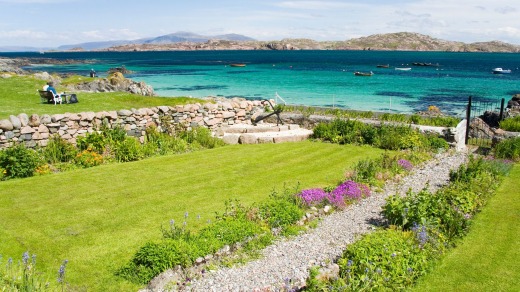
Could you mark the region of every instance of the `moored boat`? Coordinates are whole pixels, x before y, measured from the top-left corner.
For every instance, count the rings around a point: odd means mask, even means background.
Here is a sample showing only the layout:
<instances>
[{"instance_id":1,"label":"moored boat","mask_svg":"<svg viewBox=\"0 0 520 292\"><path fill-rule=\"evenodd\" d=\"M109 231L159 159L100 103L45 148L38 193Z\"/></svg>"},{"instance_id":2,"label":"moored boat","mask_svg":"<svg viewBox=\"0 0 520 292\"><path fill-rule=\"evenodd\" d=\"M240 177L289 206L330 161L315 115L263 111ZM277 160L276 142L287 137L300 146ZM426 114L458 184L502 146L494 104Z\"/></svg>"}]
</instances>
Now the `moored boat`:
<instances>
[{"instance_id":1,"label":"moored boat","mask_svg":"<svg viewBox=\"0 0 520 292\"><path fill-rule=\"evenodd\" d=\"M511 70L509 69L497 68L495 68L492 70L493 74L507 74L511 73Z\"/></svg>"},{"instance_id":2,"label":"moored boat","mask_svg":"<svg viewBox=\"0 0 520 292\"><path fill-rule=\"evenodd\" d=\"M232 67L245 67L246 65L247 64L239 63L233 63L229 65Z\"/></svg>"},{"instance_id":3,"label":"moored boat","mask_svg":"<svg viewBox=\"0 0 520 292\"><path fill-rule=\"evenodd\" d=\"M396 67L395 70L404 71L409 71L413 68L407 67Z\"/></svg>"},{"instance_id":4,"label":"moored boat","mask_svg":"<svg viewBox=\"0 0 520 292\"><path fill-rule=\"evenodd\" d=\"M391 66L388 64L379 64L375 67L380 68L388 68Z\"/></svg>"},{"instance_id":5,"label":"moored boat","mask_svg":"<svg viewBox=\"0 0 520 292\"><path fill-rule=\"evenodd\" d=\"M372 76L374 73L372 71L368 72L361 72L357 71L353 73L355 74L353 75L358 76Z\"/></svg>"}]
</instances>

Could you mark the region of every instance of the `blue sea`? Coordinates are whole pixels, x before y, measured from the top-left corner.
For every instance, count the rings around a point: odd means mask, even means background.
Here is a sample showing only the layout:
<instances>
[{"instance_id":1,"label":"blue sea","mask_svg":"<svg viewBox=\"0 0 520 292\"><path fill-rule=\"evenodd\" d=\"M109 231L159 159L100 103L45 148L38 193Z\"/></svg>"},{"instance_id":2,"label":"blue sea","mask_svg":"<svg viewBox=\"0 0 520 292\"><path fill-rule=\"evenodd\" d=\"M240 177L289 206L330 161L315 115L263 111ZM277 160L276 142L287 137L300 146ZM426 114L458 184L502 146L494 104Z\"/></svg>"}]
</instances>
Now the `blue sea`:
<instances>
[{"instance_id":1,"label":"blue sea","mask_svg":"<svg viewBox=\"0 0 520 292\"><path fill-rule=\"evenodd\" d=\"M181 96L202 97L210 96L239 97L250 99L269 99L279 95L287 104L332 107L383 112L411 113L426 110L431 105L438 106L444 113L462 116L469 96L478 101L496 101L504 98L508 101L513 94L520 93L520 54L508 53L401 52L397 51L313 51L178 51L156 52L60 52L40 54L36 53L0 53L0 56L88 60L88 64L82 63L67 65L35 65L25 69L64 73L74 73L88 76L90 69L94 69L100 76L105 76L109 68L123 66L134 72L126 77L151 84L158 95L169 97ZM511 74L491 74L495 66L513 70ZM373 76L367 77L354 75L354 71L373 72ZM438 66L413 66L415 62L438 64ZM410 71L398 71L394 67L411 67ZM244 63L246 67L231 67L231 63ZM378 68L377 64L388 64L391 68Z\"/></svg>"}]
</instances>

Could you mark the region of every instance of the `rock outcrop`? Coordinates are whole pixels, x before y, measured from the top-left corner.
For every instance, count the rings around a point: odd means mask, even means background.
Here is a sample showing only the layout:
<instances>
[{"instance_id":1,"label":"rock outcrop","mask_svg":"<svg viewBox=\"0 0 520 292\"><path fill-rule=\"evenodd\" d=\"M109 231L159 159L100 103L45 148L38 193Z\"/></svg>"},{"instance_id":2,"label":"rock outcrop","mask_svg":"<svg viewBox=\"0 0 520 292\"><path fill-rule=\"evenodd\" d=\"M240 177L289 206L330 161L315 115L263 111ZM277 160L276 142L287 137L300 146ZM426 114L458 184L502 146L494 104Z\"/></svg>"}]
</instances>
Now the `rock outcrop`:
<instances>
[{"instance_id":1,"label":"rock outcrop","mask_svg":"<svg viewBox=\"0 0 520 292\"><path fill-rule=\"evenodd\" d=\"M520 92L519 94L512 95L514 96L508 102L507 104L508 114L511 117L519 116L520 114Z\"/></svg>"},{"instance_id":2,"label":"rock outcrop","mask_svg":"<svg viewBox=\"0 0 520 292\"><path fill-rule=\"evenodd\" d=\"M67 85L67 90L72 91L104 92L128 92L134 94L146 96L153 96L155 95L153 87L143 82L139 82L128 79L124 77L122 73L116 72L105 78L95 79L94 81L75 84Z\"/></svg>"}]
</instances>

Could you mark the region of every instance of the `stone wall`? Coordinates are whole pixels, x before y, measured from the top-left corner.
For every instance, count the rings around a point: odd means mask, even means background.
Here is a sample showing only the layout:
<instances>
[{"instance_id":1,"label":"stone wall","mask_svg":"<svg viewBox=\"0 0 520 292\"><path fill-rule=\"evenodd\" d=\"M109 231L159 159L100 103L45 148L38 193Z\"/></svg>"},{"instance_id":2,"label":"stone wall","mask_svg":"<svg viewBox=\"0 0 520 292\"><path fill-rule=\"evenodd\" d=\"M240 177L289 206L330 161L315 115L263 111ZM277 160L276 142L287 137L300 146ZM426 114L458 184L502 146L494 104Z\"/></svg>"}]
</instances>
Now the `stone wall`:
<instances>
[{"instance_id":1,"label":"stone wall","mask_svg":"<svg viewBox=\"0 0 520 292\"><path fill-rule=\"evenodd\" d=\"M113 111L70 113L39 116L35 114L29 115L22 113L17 116L11 115L8 119L0 120L0 149L9 147L16 143L20 142L29 147L46 146L51 136L57 134L74 145L78 137L96 131L105 121L109 127L123 127L129 135L139 138L143 143L146 128L152 126L162 129L166 126L182 125L188 127L204 126L212 130L226 125L241 124L251 124L251 118L263 112L268 103L267 101L249 101L237 98L228 100L216 100L214 103L210 102L203 104L198 103L181 106L161 106L148 108ZM166 124L166 120L171 121Z\"/></svg>"}]
</instances>

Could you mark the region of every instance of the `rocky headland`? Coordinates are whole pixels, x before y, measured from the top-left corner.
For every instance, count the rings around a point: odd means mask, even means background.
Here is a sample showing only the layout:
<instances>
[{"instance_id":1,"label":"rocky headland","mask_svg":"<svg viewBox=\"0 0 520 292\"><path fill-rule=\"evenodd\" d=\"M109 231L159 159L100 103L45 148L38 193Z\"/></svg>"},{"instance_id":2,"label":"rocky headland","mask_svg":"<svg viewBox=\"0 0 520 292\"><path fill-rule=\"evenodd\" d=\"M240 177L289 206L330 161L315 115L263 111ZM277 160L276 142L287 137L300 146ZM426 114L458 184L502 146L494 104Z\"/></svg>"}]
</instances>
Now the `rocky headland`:
<instances>
[{"instance_id":1,"label":"rocky headland","mask_svg":"<svg viewBox=\"0 0 520 292\"><path fill-rule=\"evenodd\" d=\"M195 42L191 41L153 44L130 44L115 46L100 50L103 51L160 51L177 50L181 51L200 50L369 50L392 51L435 51L458 52L507 52L516 53L520 52L520 46L497 41L468 43L438 39L433 37L417 33L403 32L398 33L378 34L365 37L357 38L344 41L317 41L309 39L285 39L278 41L256 41L252 40L240 41L214 39L203 42Z\"/></svg>"}]
</instances>

